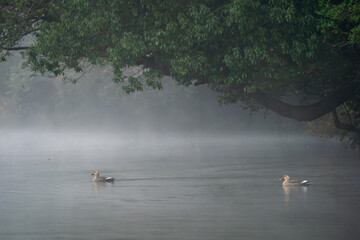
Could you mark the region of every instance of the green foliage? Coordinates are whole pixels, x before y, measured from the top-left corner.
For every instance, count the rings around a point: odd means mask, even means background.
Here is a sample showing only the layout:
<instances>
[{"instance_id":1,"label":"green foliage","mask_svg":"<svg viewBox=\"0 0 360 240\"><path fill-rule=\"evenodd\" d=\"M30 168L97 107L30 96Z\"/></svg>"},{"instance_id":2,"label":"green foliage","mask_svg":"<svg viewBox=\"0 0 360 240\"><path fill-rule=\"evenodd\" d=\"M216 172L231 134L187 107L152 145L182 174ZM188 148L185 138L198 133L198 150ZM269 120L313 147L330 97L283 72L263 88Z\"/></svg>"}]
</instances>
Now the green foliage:
<instances>
[{"instance_id":1,"label":"green foliage","mask_svg":"<svg viewBox=\"0 0 360 240\"><path fill-rule=\"evenodd\" d=\"M344 83L357 78L360 66L359 54L360 8L359 0L345 0L341 1L323 0L316 1L306 0L301 1L289 0L268 1L250 0L206 0L183 1L137 0L41 1L15 0L17 1L2 1L0 13L0 46L2 50L1 61L7 56L10 48L18 45L26 37L34 40L26 53L26 66L41 74L50 73L55 76L77 82L68 73L82 73L90 66L96 65L105 66L111 65L115 82L120 84L126 93L141 91L145 88L162 89L158 79L163 75L170 75L180 84L185 86L206 84L219 93L222 103L229 103L241 101L254 109L259 108L249 96L258 89L279 97L291 95L306 101L324 98ZM123 74L126 69L140 69L138 74Z\"/></svg>"},{"instance_id":2,"label":"green foliage","mask_svg":"<svg viewBox=\"0 0 360 240\"><path fill-rule=\"evenodd\" d=\"M325 0L319 0L320 7L319 14L323 17L320 22L319 26L324 36L324 40L337 44L339 47L343 47L345 45L355 45L360 46L360 1L358 0L335 1Z\"/></svg>"},{"instance_id":3,"label":"green foliage","mask_svg":"<svg viewBox=\"0 0 360 240\"><path fill-rule=\"evenodd\" d=\"M116 82L124 82L121 72L125 68L145 65L150 57L158 67L159 61L180 84L188 85L193 84L195 79L205 79L213 85L214 89L226 95L228 92L222 92L224 84L229 87L244 85L244 92L252 92L257 86L266 90L285 81L276 76L278 69L293 63L301 64L315 57L318 44L318 36L316 30L315 6L309 1L303 1L299 4L288 0L263 3L259 1L194 1L190 2L178 1L79 1L53 2L51 10L46 2L37 3L37 14L50 21L37 21L35 36L36 41L27 53L27 64L32 70L42 73L50 72L56 76L65 75L67 70L78 72L85 70L82 65L84 61L89 64L112 64ZM136 77L126 79L128 85L123 88L128 92L142 90L144 81ZM19 12L23 12L28 9L26 1L21 1ZM4 21L17 27L14 17ZM153 80L149 79L144 82L154 88ZM148 74L140 77L147 79Z\"/></svg>"}]
</instances>

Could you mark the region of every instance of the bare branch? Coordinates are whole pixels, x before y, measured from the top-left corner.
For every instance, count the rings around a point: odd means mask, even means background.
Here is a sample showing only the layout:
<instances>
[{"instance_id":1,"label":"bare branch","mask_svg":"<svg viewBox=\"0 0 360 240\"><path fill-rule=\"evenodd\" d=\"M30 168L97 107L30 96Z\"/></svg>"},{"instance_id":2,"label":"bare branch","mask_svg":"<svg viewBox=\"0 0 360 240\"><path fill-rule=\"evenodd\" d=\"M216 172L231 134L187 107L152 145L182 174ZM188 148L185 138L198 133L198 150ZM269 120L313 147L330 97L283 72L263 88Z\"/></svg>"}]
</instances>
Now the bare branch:
<instances>
[{"instance_id":1,"label":"bare branch","mask_svg":"<svg viewBox=\"0 0 360 240\"><path fill-rule=\"evenodd\" d=\"M347 124L341 123L338 117L336 109L332 111L333 120L336 127L336 128L346 130L350 132L356 133L356 134L360 135L360 129L351 124Z\"/></svg>"}]
</instances>

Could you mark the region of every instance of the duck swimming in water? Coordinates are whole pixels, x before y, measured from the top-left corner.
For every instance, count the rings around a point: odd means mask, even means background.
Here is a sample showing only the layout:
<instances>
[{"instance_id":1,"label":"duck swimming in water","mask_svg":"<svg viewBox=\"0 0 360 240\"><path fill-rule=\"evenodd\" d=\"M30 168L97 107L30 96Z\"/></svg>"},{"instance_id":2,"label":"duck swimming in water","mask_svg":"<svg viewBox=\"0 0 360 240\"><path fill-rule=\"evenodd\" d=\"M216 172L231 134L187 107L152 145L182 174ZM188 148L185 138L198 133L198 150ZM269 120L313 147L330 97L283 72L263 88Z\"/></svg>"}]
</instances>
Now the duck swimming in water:
<instances>
[{"instance_id":1,"label":"duck swimming in water","mask_svg":"<svg viewBox=\"0 0 360 240\"><path fill-rule=\"evenodd\" d=\"M290 180L290 177L288 175L284 175L281 179L285 179L284 180L282 184L284 186L306 186L310 185L310 182L307 180Z\"/></svg>"},{"instance_id":2,"label":"duck swimming in water","mask_svg":"<svg viewBox=\"0 0 360 240\"><path fill-rule=\"evenodd\" d=\"M93 176L94 176L93 181L94 182L112 182L116 179L114 177L106 176L99 176L99 171L97 170L90 175Z\"/></svg>"}]
</instances>

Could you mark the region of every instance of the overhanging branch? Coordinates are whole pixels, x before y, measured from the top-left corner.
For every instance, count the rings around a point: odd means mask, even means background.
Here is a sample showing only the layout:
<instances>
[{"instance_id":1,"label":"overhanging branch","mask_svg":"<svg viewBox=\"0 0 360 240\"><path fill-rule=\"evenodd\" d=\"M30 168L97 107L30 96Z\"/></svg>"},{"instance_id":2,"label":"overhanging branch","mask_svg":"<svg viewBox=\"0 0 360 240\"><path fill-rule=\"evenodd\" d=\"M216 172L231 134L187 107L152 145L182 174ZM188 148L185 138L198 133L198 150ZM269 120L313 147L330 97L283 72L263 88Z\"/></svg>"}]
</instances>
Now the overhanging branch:
<instances>
[{"instance_id":1,"label":"overhanging branch","mask_svg":"<svg viewBox=\"0 0 360 240\"><path fill-rule=\"evenodd\" d=\"M2 47L2 50L9 51L17 51L29 49L31 47L24 46L26 47Z\"/></svg>"},{"instance_id":2,"label":"overhanging branch","mask_svg":"<svg viewBox=\"0 0 360 240\"><path fill-rule=\"evenodd\" d=\"M293 119L301 121L311 121L316 119L332 111L345 102L350 99L354 97L360 90L360 83L358 78L359 76L353 80L351 80L346 82L336 90L319 101L315 103L306 105L293 105L282 101L259 89L252 93L248 93L247 96L254 101L265 108L270 110L282 116ZM161 71L163 74L168 75L169 71L167 67L159 63L156 58L152 57L148 57L144 62L146 67L153 68ZM202 79L197 76L193 77L199 81L195 85L206 84L210 82L206 79ZM243 91L243 88L239 88L238 91Z\"/></svg>"},{"instance_id":3,"label":"overhanging branch","mask_svg":"<svg viewBox=\"0 0 360 240\"><path fill-rule=\"evenodd\" d=\"M258 89L254 92L248 94L250 98L254 100L259 104L268 109L273 111L282 116L289 118L295 119L301 121L311 121L316 119L332 111L337 107L348 100L355 96L359 90L360 86L359 82L354 80L355 81L349 81L344 84L335 91L327 96L321 100L315 103L307 105L294 105L286 103Z\"/></svg>"}]
</instances>

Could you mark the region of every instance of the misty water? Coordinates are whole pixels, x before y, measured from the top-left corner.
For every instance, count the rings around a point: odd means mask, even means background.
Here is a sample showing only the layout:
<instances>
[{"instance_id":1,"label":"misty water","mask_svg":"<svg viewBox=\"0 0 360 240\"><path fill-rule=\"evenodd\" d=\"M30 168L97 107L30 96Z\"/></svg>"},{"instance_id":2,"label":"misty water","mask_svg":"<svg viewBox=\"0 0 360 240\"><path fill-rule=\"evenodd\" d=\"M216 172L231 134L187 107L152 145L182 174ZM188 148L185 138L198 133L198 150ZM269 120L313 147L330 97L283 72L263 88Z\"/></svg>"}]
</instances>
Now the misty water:
<instances>
[{"instance_id":1,"label":"misty water","mask_svg":"<svg viewBox=\"0 0 360 240\"><path fill-rule=\"evenodd\" d=\"M0 239L205 239L360 239L360 156L359 152L347 150L337 141L325 141L308 137L284 136L280 137L262 136L208 138L165 136L132 138L113 134L108 136L88 133L77 134L69 133L44 134L24 133L2 135L0 151L0 213ZM312 185L308 187L293 187L283 188L279 179L284 174L311 181ZM101 175L109 175L117 178L114 183L93 183L90 174L95 170L99 170Z\"/></svg>"}]
</instances>

